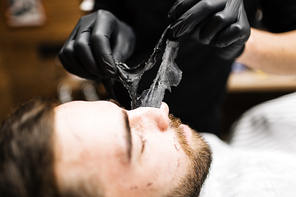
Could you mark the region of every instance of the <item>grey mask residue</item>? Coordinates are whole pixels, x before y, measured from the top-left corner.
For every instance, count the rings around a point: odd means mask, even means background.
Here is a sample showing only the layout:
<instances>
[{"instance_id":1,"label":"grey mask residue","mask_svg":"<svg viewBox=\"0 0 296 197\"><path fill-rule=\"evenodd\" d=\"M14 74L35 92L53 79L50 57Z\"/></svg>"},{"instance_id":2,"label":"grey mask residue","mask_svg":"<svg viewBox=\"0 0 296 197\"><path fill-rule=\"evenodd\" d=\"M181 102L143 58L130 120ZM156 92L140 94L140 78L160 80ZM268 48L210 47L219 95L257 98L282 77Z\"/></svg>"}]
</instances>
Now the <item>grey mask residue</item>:
<instances>
[{"instance_id":1,"label":"grey mask residue","mask_svg":"<svg viewBox=\"0 0 296 197\"><path fill-rule=\"evenodd\" d=\"M153 52L148 61L139 65L135 68L129 68L126 64L117 62L116 65L119 71L117 80L121 82L127 90L131 99L131 108L134 109L140 107L154 107L159 108L164 97L165 91L167 88L171 92L171 86L176 86L180 83L182 76L182 71L178 67L174 61L177 55L179 47L178 41L174 41L167 39L166 42L165 48L160 66L155 79L149 89L143 91L140 96L137 92L139 83L144 73L155 65L160 55L162 46L164 45L163 41L168 29L168 27L162 35Z\"/></svg>"}]
</instances>

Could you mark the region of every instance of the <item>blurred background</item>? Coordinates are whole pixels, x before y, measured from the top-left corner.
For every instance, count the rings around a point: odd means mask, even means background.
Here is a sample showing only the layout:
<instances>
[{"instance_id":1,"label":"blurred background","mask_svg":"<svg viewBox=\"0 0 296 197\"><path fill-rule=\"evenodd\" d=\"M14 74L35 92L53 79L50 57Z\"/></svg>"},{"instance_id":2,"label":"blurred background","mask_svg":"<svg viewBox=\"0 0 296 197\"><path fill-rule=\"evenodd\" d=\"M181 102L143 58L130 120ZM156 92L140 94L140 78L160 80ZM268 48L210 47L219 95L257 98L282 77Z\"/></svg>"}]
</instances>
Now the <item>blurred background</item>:
<instances>
[{"instance_id":1,"label":"blurred background","mask_svg":"<svg viewBox=\"0 0 296 197\"><path fill-rule=\"evenodd\" d=\"M0 121L2 121L11 110L17 105L37 96L44 96L58 99L62 102L66 102L74 99L95 100L106 97L104 89L100 84L78 78L67 73L61 65L57 57L57 54L64 43L80 17L88 12L82 10L87 10L91 4L91 0L82 1L80 0L52 0L48 1L34 0L1 0L0 29ZM277 76L269 75L260 71L256 71L250 70L242 65L234 65L233 72L229 78L228 89L223 109L223 127L226 132L230 126L244 111L257 104L270 99L292 92L296 90L296 77L286 76Z\"/></svg>"},{"instance_id":2,"label":"blurred background","mask_svg":"<svg viewBox=\"0 0 296 197\"><path fill-rule=\"evenodd\" d=\"M1 0L0 29L0 121L17 105L35 97L40 96L52 97L61 100L65 102L71 99L85 99L85 94L93 98L86 98L89 100L98 98L94 91L105 91L99 86L93 86L91 82L72 76L65 71L58 60L57 55L60 49L81 16L86 13L80 9L81 1L77 0L52 0L48 1L30 0Z\"/></svg>"}]
</instances>

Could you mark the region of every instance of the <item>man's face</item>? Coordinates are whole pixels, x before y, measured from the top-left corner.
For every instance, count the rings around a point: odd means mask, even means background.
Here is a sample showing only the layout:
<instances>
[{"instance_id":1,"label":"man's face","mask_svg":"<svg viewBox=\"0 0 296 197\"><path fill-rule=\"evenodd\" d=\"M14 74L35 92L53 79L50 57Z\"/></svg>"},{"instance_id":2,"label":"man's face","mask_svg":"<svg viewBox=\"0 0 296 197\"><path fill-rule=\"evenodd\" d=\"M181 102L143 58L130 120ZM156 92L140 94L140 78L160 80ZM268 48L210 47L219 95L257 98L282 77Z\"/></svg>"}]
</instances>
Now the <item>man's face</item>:
<instances>
[{"instance_id":1,"label":"man's face","mask_svg":"<svg viewBox=\"0 0 296 197\"><path fill-rule=\"evenodd\" d=\"M61 105L55 108L55 142L54 149L56 157L55 168L58 184L62 187L67 187L82 183L90 183L85 187L90 187L93 191L97 189L104 193L105 196L162 196L169 193L181 184L190 173L197 173L192 164L192 160L199 159L192 157L193 150L198 152L201 146L206 146L201 138L196 137L194 132L186 126L171 122L168 116L169 112L168 106L163 102L160 109L148 107L127 111L110 102L104 101L90 102L76 101Z\"/></svg>"}]
</instances>

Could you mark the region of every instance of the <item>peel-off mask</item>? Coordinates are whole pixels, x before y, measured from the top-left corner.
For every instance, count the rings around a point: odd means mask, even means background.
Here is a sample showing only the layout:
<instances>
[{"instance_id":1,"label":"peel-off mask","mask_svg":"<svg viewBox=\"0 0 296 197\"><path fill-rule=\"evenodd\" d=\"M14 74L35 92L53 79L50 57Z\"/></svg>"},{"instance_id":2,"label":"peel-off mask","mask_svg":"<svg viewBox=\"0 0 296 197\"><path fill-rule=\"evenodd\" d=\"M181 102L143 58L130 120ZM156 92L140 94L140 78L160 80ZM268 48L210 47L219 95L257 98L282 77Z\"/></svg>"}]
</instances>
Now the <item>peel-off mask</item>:
<instances>
[{"instance_id":1,"label":"peel-off mask","mask_svg":"<svg viewBox=\"0 0 296 197\"><path fill-rule=\"evenodd\" d=\"M129 68L126 64L117 62L116 65L119 72L117 80L121 82L127 90L131 99L131 108L134 109L140 107L154 107L159 108L164 97L165 91L167 88L171 92L171 86L176 86L180 83L182 76L182 71L178 67L174 61L176 57L179 48L179 44L177 40L174 41L167 39L165 45L165 49L162 57L162 61L158 70L156 77L151 85L149 89L143 91L140 96L137 92L139 83L144 73L152 68L156 63L159 58L162 48L164 44L163 41L167 33L168 27L162 35L153 52L148 61L139 65L135 68Z\"/></svg>"}]
</instances>

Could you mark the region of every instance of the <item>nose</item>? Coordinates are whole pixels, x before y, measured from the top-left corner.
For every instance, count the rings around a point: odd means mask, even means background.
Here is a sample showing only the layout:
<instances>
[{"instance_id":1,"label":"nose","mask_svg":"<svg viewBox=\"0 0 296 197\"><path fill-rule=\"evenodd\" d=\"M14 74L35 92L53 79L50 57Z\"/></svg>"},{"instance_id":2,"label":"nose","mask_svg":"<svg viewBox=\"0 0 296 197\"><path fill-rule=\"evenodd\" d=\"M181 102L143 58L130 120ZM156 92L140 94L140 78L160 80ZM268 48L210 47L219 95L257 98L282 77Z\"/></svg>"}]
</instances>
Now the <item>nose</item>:
<instances>
[{"instance_id":1,"label":"nose","mask_svg":"<svg viewBox=\"0 0 296 197\"><path fill-rule=\"evenodd\" d=\"M169 117L168 119L169 112L169 108L167 104L163 102L160 108L143 107L135 109L136 110L131 110L127 112L129 117L130 126L132 130L141 131L149 130L150 131L156 129L159 131L163 132L167 130L169 126Z\"/></svg>"},{"instance_id":2,"label":"nose","mask_svg":"<svg viewBox=\"0 0 296 197\"><path fill-rule=\"evenodd\" d=\"M167 117L169 114L169 109L168 105L164 102L162 102L160 109Z\"/></svg>"}]
</instances>

